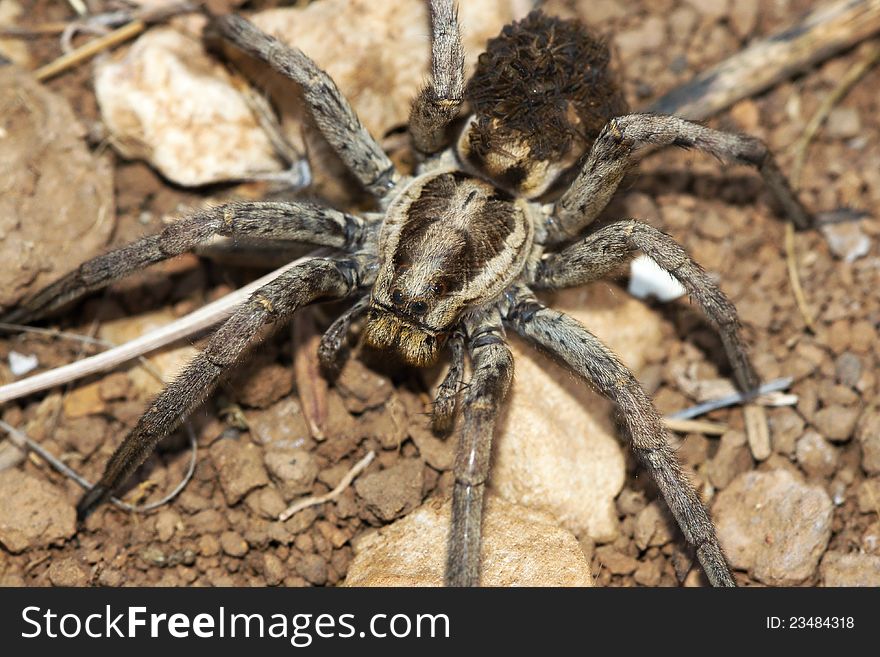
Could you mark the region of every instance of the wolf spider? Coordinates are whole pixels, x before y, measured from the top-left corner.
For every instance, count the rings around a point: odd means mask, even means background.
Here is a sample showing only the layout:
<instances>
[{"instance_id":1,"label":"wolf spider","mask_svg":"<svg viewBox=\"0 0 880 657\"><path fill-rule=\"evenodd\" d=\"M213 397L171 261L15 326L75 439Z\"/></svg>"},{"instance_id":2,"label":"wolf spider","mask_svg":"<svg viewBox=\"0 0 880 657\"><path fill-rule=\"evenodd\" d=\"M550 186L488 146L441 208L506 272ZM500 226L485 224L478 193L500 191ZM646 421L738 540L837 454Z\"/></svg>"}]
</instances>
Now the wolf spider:
<instances>
[{"instance_id":1,"label":"wolf spider","mask_svg":"<svg viewBox=\"0 0 880 657\"><path fill-rule=\"evenodd\" d=\"M155 399L112 456L100 481L78 502L80 519L119 488L170 431L216 387L222 375L241 360L266 324L285 322L302 305L346 298L355 302L322 337L318 358L329 373L340 369L351 323L365 317L363 336L372 346L394 352L417 367L433 364L444 347L451 355L451 368L438 389L431 422L438 433L451 432L459 404L463 413L454 468L452 517L445 582L452 586L478 585L482 511L495 418L511 384L514 364L504 330L512 330L556 357L615 403L637 459L650 472L713 585L736 585L707 511L681 469L653 403L619 359L579 322L540 303L532 292L581 285L603 277L641 250L682 283L721 336L739 386L751 392L759 383L740 334L735 308L712 280L670 236L640 221L625 218L587 232L633 163L633 150L642 145L672 145L703 150L724 160L756 167L791 218L802 227L811 222L763 143L754 137L716 131L674 116L629 113L610 71L608 47L578 23L533 12L489 41L467 86L456 9L452 0L431 0L432 51L431 77L412 104L409 126L412 143L423 159L414 178L402 175L361 123L332 80L302 52L260 32L244 18L231 15L214 19L213 29L236 48L264 62L299 85L322 135L377 203L378 211L357 216L307 202L235 202L196 212L154 235L90 260L14 309L4 320L21 321L41 317L72 300L143 267L183 253L215 235L292 240L336 249L339 255L312 259L291 269L252 294L212 336L206 348ZM456 138L448 138L464 101L472 108ZM461 404L457 401L467 355L473 372ZM562 187L552 202L552 186Z\"/></svg>"}]
</instances>

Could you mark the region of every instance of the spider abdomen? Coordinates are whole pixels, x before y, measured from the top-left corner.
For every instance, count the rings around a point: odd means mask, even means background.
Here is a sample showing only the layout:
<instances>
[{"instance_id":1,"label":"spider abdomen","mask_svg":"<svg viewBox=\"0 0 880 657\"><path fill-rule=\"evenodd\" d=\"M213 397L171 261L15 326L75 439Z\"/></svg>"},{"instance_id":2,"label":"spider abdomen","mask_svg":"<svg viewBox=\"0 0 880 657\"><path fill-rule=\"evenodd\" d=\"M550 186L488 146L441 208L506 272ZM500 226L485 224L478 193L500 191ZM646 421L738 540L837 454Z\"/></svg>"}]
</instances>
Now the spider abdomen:
<instances>
[{"instance_id":1,"label":"spider abdomen","mask_svg":"<svg viewBox=\"0 0 880 657\"><path fill-rule=\"evenodd\" d=\"M573 165L590 146L609 119L627 113L627 105L609 65L610 55L606 44L578 21L559 19L534 10L526 18L505 27L499 36L490 40L465 91L465 97L470 103L474 114L457 144L461 159L506 189L529 198L542 194L561 172Z\"/></svg>"}]
</instances>

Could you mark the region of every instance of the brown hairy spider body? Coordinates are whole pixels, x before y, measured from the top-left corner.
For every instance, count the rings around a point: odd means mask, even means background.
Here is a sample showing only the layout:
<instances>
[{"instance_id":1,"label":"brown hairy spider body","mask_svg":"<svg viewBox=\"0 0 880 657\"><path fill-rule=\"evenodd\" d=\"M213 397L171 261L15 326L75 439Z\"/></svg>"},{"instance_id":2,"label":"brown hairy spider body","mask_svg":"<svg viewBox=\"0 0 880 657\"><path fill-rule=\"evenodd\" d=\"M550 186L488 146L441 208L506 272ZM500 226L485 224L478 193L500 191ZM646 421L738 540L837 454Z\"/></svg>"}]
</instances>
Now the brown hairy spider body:
<instances>
[{"instance_id":1,"label":"brown hairy spider body","mask_svg":"<svg viewBox=\"0 0 880 657\"><path fill-rule=\"evenodd\" d=\"M456 170L427 173L413 180L389 205L380 237L379 250L386 255L379 270L371 298L369 315L364 334L367 341L376 347L396 349L411 364L423 366L434 363L449 333L467 309L481 306L499 296L521 273L533 243L534 225L528 205L480 179Z\"/></svg>"},{"instance_id":2,"label":"brown hairy spider body","mask_svg":"<svg viewBox=\"0 0 880 657\"><path fill-rule=\"evenodd\" d=\"M32 297L2 320L20 321L41 317L72 300L145 266L187 251L217 234L293 240L336 249L334 257L312 259L292 268L250 296L214 334L206 347L153 402L110 459L102 479L82 499L77 509L81 518L116 491L156 447L216 386L227 370L243 359L265 325L283 323L301 306L326 300L350 299L353 305L333 323L320 342L319 357L328 374L340 369L351 324L365 314L364 339L420 367L436 361L442 351L450 353L450 369L436 392L432 421L437 434L452 431L460 408L446 579L448 585L478 585L482 511L495 420L512 380L514 363L504 336L509 329L559 359L577 375L616 403L622 426L640 463L652 476L713 586L736 585L708 514L670 448L660 416L632 374L584 325L539 303L533 291L581 285L604 277L641 250L680 281L720 334L739 386L750 392L760 383L742 341L735 309L711 278L667 235L638 220L628 219L592 226L632 164L635 148L648 144L697 148L724 160L755 166L793 221L803 228L812 222L762 142L751 137L720 132L672 116L629 114L609 71L607 48L577 23L533 13L491 41L466 89L463 77L464 59L453 1L430 0L433 42L431 79L414 101L408 129L423 161L415 178L401 176L328 77L302 52L279 43L236 15L216 19L212 28L235 47L264 61L299 85L322 134L365 189L375 196L379 211L360 217L304 201L233 203L189 215L157 234L93 259ZM465 99L473 110L457 139L448 134ZM472 376L460 401L466 358L471 361ZM553 185L562 186L555 200L539 200Z\"/></svg>"}]
</instances>

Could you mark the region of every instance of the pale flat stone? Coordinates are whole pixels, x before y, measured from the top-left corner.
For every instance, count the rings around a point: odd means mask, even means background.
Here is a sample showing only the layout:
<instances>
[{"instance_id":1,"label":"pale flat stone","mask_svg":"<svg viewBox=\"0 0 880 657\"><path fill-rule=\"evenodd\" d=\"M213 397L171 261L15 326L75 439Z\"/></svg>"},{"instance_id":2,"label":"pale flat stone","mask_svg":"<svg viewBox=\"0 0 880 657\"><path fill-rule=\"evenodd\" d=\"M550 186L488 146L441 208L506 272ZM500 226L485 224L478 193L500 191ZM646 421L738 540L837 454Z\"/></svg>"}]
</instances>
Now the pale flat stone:
<instances>
[{"instance_id":1,"label":"pale flat stone","mask_svg":"<svg viewBox=\"0 0 880 657\"><path fill-rule=\"evenodd\" d=\"M180 185L198 185L240 178L259 172L277 172L282 168L269 143L223 65L206 53L199 36L204 20L197 17L173 22L176 27L154 28L139 38L125 54L96 65L95 88L105 123L112 133L114 144L125 156L144 159ZM370 132L379 140L393 128L406 124L411 102L427 78L430 58L430 34L426 3L421 0L401 0L391 3L362 0L324 0L301 7L283 7L247 15L258 27L286 43L300 48L331 76ZM296 84L242 57L243 68L267 90L280 114L283 129L292 143L303 149L305 140L317 180L337 175L338 164L326 155L327 145L304 124L304 106ZM489 37L496 35L504 24L527 13L529 3L523 0L471 0L458 6L466 55L466 75L470 74Z\"/></svg>"},{"instance_id":2,"label":"pale flat stone","mask_svg":"<svg viewBox=\"0 0 880 657\"><path fill-rule=\"evenodd\" d=\"M741 475L718 495L713 512L719 538L733 567L749 571L751 576L767 585L788 585L802 582L813 575L830 538L833 509L830 498L822 487L805 485L786 470L774 470L769 472L748 472Z\"/></svg>"},{"instance_id":3,"label":"pale flat stone","mask_svg":"<svg viewBox=\"0 0 880 657\"><path fill-rule=\"evenodd\" d=\"M612 419L612 405L567 369L510 334L515 361L514 383L497 431L491 478L492 488L506 499L551 513L567 528L579 536L586 535L599 542L613 540L617 534L617 516L613 501L622 488L625 471L621 443ZM645 305L612 284L603 282L588 287L562 291L545 297L552 307L570 313L613 349L629 367L637 368L643 364L642 352L661 341L661 319Z\"/></svg>"},{"instance_id":4,"label":"pale flat stone","mask_svg":"<svg viewBox=\"0 0 880 657\"><path fill-rule=\"evenodd\" d=\"M111 133L113 145L127 158L146 160L169 179L179 184L192 186L239 178L255 173L281 170L268 138L260 127L222 64L205 53L201 42L195 35L164 27L152 29L140 37L121 59L103 61L96 66L94 85L103 120Z\"/></svg>"},{"instance_id":5,"label":"pale flat stone","mask_svg":"<svg viewBox=\"0 0 880 657\"><path fill-rule=\"evenodd\" d=\"M481 586L592 586L589 563L575 537L548 514L508 502L496 496L489 495L485 509L481 555ZM450 502L435 498L427 502L401 520L364 536L354 544L355 554L345 581L345 586L442 586L445 565L451 507Z\"/></svg>"},{"instance_id":6,"label":"pale flat stone","mask_svg":"<svg viewBox=\"0 0 880 657\"><path fill-rule=\"evenodd\" d=\"M85 143L86 129L76 118L67 100L36 81L31 74L14 65L0 66L0 222L0 259L3 263L3 275L0 279L0 314L102 250L114 227L113 172L109 156L94 156Z\"/></svg>"}]
</instances>

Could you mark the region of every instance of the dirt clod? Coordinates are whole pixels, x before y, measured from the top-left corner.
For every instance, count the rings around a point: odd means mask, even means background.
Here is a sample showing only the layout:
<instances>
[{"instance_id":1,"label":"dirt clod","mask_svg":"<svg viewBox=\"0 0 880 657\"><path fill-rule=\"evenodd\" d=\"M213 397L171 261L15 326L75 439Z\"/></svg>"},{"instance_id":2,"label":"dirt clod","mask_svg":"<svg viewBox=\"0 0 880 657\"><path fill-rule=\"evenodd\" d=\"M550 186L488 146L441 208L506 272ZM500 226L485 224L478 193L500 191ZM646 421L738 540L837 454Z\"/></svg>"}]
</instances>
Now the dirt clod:
<instances>
[{"instance_id":1,"label":"dirt clod","mask_svg":"<svg viewBox=\"0 0 880 657\"><path fill-rule=\"evenodd\" d=\"M9 308L102 249L115 226L111 160L105 156L97 157L86 148L85 130L67 100L36 82L30 74L12 65L0 66L0 132L3 136L0 151L0 175L3 192L0 197L0 259L4 264L0 285L0 311Z\"/></svg>"},{"instance_id":2,"label":"dirt clod","mask_svg":"<svg viewBox=\"0 0 880 657\"><path fill-rule=\"evenodd\" d=\"M423 472L424 466L422 461L415 459L405 459L388 469L360 477L355 484L355 490L362 499L367 508L379 518L387 522L406 514L418 505L422 500Z\"/></svg>"},{"instance_id":3,"label":"dirt clod","mask_svg":"<svg viewBox=\"0 0 880 657\"><path fill-rule=\"evenodd\" d=\"M548 514L507 502L497 496L489 494L484 515L481 584L485 586L590 586L592 582L589 565L577 540ZM443 579L451 503L436 499L431 499L406 517L388 526L363 536L355 546L355 556L349 568L345 586L439 586Z\"/></svg>"},{"instance_id":4,"label":"dirt clod","mask_svg":"<svg viewBox=\"0 0 880 657\"><path fill-rule=\"evenodd\" d=\"M222 439L213 444L210 451L212 459L219 473L220 483L228 503L235 504L253 489L269 484L269 479L263 463L261 451L244 437L236 439Z\"/></svg>"},{"instance_id":5,"label":"dirt clod","mask_svg":"<svg viewBox=\"0 0 880 657\"><path fill-rule=\"evenodd\" d=\"M45 480L22 472L16 469L11 469L0 473L0 499L14 502L0 504L0 544L12 553L17 553L28 549L41 548L62 544L66 540L74 535L76 516L74 506L68 502L60 490Z\"/></svg>"},{"instance_id":6,"label":"dirt clod","mask_svg":"<svg viewBox=\"0 0 880 657\"><path fill-rule=\"evenodd\" d=\"M803 484L786 470L775 470L770 472L749 472L742 474L720 493L714 506L714 516L720 540L726 546L728 557L735 568L746 569L759 581L772 585L794 584L812 577L831 534L832 503L823 488Z\"/></svg>"},{"instance_id":7,"label":"dirt clod","mask_svg":"<svg viewBox=\"0 0 880 657\"><path fill-rule=\"evenodd\" d=\"M834 551L829 551L824 555L820 568L825 586L857 586L876 587L880 586L880 556L855 553L845 553Z\"/></svg>"}]
</instances>

